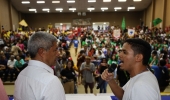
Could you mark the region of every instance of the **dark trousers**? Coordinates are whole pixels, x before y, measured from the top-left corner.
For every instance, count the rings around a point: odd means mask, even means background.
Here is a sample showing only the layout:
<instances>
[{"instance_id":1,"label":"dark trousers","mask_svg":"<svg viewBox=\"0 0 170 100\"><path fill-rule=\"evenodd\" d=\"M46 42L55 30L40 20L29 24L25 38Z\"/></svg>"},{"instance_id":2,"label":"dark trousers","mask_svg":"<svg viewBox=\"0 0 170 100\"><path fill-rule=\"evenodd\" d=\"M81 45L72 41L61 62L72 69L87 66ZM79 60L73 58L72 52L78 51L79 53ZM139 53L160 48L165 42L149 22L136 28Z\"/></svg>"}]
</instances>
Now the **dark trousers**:
<instances>
[{"instance_id":1,"label":"dark trousers","mask_svg":"<svg viewBox=\"0 0 170 100\"><path fill-rule=\"evenodd\" d=\"M19 72L16 68L15 71L15 77L17 80L17 78L19 74L23 69L24 68L18 68L19 70Z\"/></svg>"},{"instance_id":2,"label":"dark trousers","mask_svg":"<svg viewBox=\"0 0 170 100\"><path fill-rule=\"evenodd\" d=\"M100 93L106 93L107 91L107 82L105 80L102 85L100 87Z\"/></svg>"},{"instance_id":3,"label":"dark trousers","mask_svg":"<svg viewBox=\"0 0 170 100\"><path fill-rule=\"evenodd\" d=\"M90 93L93 93L94 83L89 83L85 82L84 89L85 87L85 93L88 93L88 90L87 90L89 86L90 90Z\"/></svg>"},{"instance_id":4,"label":"dark trousers","mask_svg":"<svg viewBox=\"0 0 170 100\"><path fill-rule=\"evenodd\" d=\"M14 68L13 69L9 69L10 77L10 81L13 81L14 79L14 75L13 75L15 71Z\"/></svg>"}]
</instances>

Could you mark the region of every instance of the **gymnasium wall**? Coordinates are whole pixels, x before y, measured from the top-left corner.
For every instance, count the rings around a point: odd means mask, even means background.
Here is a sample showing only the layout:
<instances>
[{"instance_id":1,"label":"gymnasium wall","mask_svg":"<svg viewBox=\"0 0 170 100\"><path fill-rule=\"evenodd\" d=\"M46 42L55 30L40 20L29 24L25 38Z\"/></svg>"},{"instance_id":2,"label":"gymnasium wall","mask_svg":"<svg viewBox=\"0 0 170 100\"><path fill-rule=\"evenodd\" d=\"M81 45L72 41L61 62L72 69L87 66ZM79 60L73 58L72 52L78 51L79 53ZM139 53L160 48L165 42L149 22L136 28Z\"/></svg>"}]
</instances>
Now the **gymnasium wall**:
<instances>
[{"instance_id":1,"label":"gymnasium wall","mask_svg":"<svg viewBox=\"0 0 170 100\"><path fill-rule=\"evenodd\" d=\"M42 27L47 28L47 25L50 24L54 25L56 23L66 23L70 22L71 23L73 19L80 19L91 18L91 22L108 22L112 25L119 25L121 26L122 21L123 17L125 17L126 25L131 27L136 26L140 24L140 20L142 17L142 11L140 12L92 12L86 13L86 16L78 16L76 12L68 13L36 13L28 13L22 14L22 18L24 18L30 27L35 28L37 28Z\"/></svg>"},{"instance_id":2,"label":"gymnasium wall","mask_svg":"<svg viewBox=\"0 0 170 100\"><path fill-rule=\"evenodd\" d=\"M19 18L19 14L20 14L13 6L12 9L12 22L13 26L12 24L13 30L16 30L19 26L19 24L18 24L20 20Z\"/></svg>"},{"instance_id":3,"label":"gymnasium wall","mask_svg":"<svg viewBox=\"0 0 170 100\"><path fill-rule=\"evenodd\" d=\"M153 27L153 23L152 23L154 19L158 18L162 19L162 23L159 24L155 27L160 27L164 28L168 26L170 26L170 15L169 11L170 7L170 0L153 0L149 7L146 9L145 8L146 20L145 19L146 26L150 26L150 22L151 23L151 27Z\"/></svg>"},{"instance_id":4,"label":"gymnasium wall","mask_svg":"<svg viewBox=\"0 0 170 100\"><path fill-rule=\"evenodd\" d=\"M8 0L0 0L0 27L4 26L5 29L8 30L10 29L10 20L9 9L9 5L8 7L9 3L8 5Z\"/></svg>"},{"instance_id":5,"label":"gymnasium wall","mask_svg":"<svg viewBox=\"0 0 170 100\"><path fill-rule=\"evenodd\" d=\"M164 23L165 27L170 26L170 11L169 13L170 9L170 0L167 0L165 4L165 12L164 10L165 14L165 25Z\"/></svg>"},{"instance_id":6,"label":"gymnasium wall","mask_svg":"<svg viewBox=\"0 0 170 100\"><path fill-rule=\"evenodd\" d=\"M0 26L1 28L2 26L3 26L5 30L13 30L17 29L19 26L18 22L19 24L19 13L12 5L10 1L11 0L0 0ZM1 31L1 29L0 27L0 31ZM15 29L13 29L14 27Z\"/></svg>"}]
</instances>

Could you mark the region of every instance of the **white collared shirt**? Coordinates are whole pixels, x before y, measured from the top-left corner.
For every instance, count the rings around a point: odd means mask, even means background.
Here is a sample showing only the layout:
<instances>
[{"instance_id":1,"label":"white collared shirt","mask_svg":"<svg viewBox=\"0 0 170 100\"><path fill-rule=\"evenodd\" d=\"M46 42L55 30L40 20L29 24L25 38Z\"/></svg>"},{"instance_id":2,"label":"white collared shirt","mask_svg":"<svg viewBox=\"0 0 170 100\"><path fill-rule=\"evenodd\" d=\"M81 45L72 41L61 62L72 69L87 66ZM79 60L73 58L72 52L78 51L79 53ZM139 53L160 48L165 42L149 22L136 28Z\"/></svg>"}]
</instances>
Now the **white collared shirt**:
<instances>
[{"instance_id":1,"label":"white collared shirt","mask_svg":"<svg viewBox=\"0 0 170 100\"><path fill-rule=\"evenodd\" d=\"M14 68L14 67L16 60L15 58L12 62L12 60L8 60L7 64L10 68Z\"/></svg>"},{"instance_id":2,"label":"white collared shirt","mask_svg":"<svg viewBox=\"0 0 170 100\"><path fill-rule=\"evenodd\" d=\"M65 93L62 85L59 79L55 76L54 75L53 69L51 68L47 65L46 64L39 61L34 60L30 60L27 67L19 74L17 80L16 79L15 84L14 99L17 100L66 100L65 97Z\"/></svg>"}]
</instances>

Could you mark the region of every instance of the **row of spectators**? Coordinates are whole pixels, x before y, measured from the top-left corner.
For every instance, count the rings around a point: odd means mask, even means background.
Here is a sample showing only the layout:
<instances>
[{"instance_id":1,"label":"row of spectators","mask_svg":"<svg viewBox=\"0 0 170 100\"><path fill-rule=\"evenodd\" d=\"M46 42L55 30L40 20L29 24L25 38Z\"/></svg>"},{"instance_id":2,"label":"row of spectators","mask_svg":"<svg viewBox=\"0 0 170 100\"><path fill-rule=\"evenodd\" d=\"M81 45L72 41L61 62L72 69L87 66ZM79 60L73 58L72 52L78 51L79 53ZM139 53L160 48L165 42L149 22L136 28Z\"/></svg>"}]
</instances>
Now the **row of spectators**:
<instances>
[{"instance_id":1,"label":"row of spectators","mask_svg":"<svg viewBox=\"0 0 170 100\"><path fill-rule=\"evenodd\" d=\"M1 38L2 38L0 41L0 77L4 82L9 81L15 81L20 71L26 67L28 62L30 59L29 53L27 50L27 44L29 37L35 32L19 32L7 31L3 31L1 35L2 35ZM61 34L57 34L56 36L58 40L58 44L60 53L60 58L58 59L66 59L66 56L68 53L69 46L72 39L67 36L70 34L65 34L59 33ZM64 53L62 51L63 49ZM55 33L50 33L53 34Z\"/></svg>"}]
</instances>

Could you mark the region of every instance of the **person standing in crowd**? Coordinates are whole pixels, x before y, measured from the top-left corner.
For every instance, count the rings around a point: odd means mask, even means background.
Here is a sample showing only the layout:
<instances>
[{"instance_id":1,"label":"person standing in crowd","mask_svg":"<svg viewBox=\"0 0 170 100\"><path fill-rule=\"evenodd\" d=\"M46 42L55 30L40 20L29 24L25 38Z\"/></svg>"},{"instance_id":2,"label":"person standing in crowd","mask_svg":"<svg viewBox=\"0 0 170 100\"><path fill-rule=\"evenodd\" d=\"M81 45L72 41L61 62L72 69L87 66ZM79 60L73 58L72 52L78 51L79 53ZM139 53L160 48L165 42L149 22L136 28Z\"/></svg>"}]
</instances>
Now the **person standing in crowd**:
<instances>
[{"instance_id":1,"label":"person standing in crowd","mask_svg":"<svg viewBox=\"0 0 170 100\"><path fill-rule=\"evenodd\" d=\"M150 66L157 65L158 64L158 60L157 51L153 51L149 60L149 64Z\"/></svg>"},{"instance_id":2,"label":"person standing in crowd","mask_svg":"<svg viewBox=\"0 0 170 100\"><path fill-rule=\"evenodd\" d=\"M73 68L74 64L73 61L69 60L67 63L66 68L61 71L61 73L60 73L63 84L64 89L66 94L73 94L74 92L75 84L77 84L76 74Z\"/></svg>"},{"instance_id":3,"label":"person standing in crowd","mask_svg":"<svg viewBox=\"0 0 170 100\"><path fill-rule=\"evenodd\" d=\"M104 57L101 61L101 62L99 66L99 73L102 74L104 70L108 68L109 66L107 63L107 59L105 58ZM105 81L104 80L100 87L100 93L106 93L107 91L107 82ZM99 80L99 82L100 82L100 81Z\"/></svg>"},{"instance_id":4,"label":"person standing in crowd","mask_svg":"<svg viewBox=\"0 0 170 100\"><path fill-rule=\"evenodd\" d=\"M113 74L108 72L108 70L105 70L101 75L103 80L107 81L112 91L119 100L161 100L160 92L157 80L153 73L148 70L148 63L151 53L151 46L145 41L141 39L127 39L124 43L122 48L119 52L119 56L121 61L120 64L121 69L127 70L130 75L130 79L122 88L118 86L113 77Z\"/></svg>"},{"instance_id":5,"label":"person standing in crowd","mask_svg":"<svg viewBox=\"0 0 170 100\"><path fill-rule=\"evenodd\" d=\"M0 100L9 100L8 96L7 95L3 86L3 84L0 78Z\"/></svg>"},{"instance_id":6,"label":"person standing in crowd","mask_svg":"<svg viewBox=\"0 0 170 100\"><path fill-rule=\"evenodd\" d=\"M35 32L30 38L28 42L28 51L30 55L31 59L29 62L27 67L19 74L15 83L14 99L17 100L66 100L64 90L62 85L59 79L54 75L54 71L53 70L50 66L54 66L56 64L57 56L58 58L57 38L54 36L48 33L42 32Z\"/></svg>"},{"instance_id":7,"label":"person standing in crowd","mask_svg":"<svg viewBox=\"0 0 170 100\"><path fill-rule=\"evenodd\" d=\"M81 50L78 55L77 57L77 61L78 73L78 80L79 84L78 82L79 85L81 83L80 79L81 81L81 74L80 69L81 65L85 60L85 55L84 50Z\"/></svg>"},{"instance_id":8,"label":"person standing in crowd","mask_svg":"<svg viewBox=\"0 0 170 100\"><path fill-rule=\"evenodd\" d=\"M87 91L88 85L90 89L90 93L93 93L94 83L94 79L93 74L95 70L95 67L93 63L91 63L91 58L87 56L86 57L86 61L81 64L80 71L82 74L82 82L84 86L85 90L85 93L88 93L88 89Z\"/></svg>"},{"instance_id":9,"label":"person standing in crowd","mask_svg":"<svg viewBox=\"0 0 170 100\"><path fill-rule=\"evenodd\" d=\"M77 55L77 51L79 42L76 36L74 40L73 40L75 51L75 57Z\"/></svg>"}]
</instances>

